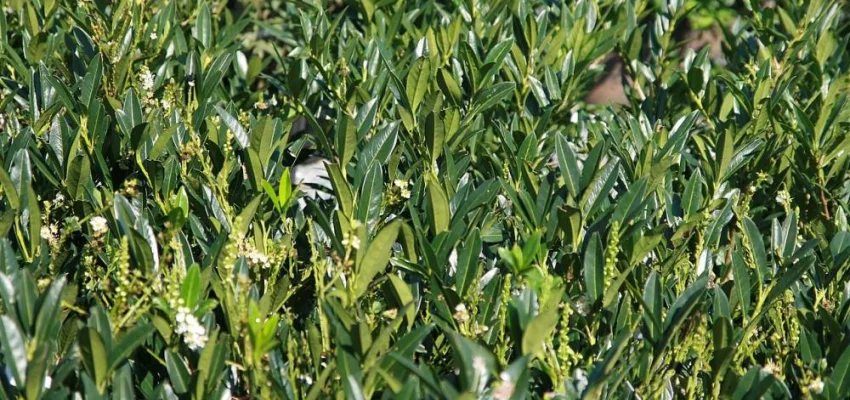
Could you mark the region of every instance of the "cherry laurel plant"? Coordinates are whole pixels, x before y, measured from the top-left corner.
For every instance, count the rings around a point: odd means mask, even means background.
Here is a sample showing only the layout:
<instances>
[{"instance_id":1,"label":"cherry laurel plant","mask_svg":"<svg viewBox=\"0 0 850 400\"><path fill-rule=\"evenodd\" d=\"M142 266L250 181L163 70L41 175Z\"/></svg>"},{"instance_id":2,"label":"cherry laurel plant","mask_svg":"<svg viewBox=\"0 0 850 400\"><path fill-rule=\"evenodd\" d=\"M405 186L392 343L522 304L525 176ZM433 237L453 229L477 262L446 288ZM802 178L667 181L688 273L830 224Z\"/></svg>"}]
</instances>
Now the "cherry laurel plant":
<instances>
[{"instance_id":1,"label":"cherry laurel plant","mask_svg":"<svg viewBox=\"0 0 850 400\"><path fill-rule=\"evenodd\" d=\"M427 398L503 399L846 398L850 389L850 6L840 0L452 0L269 0L5 0L0 11L0 399Z\"/></svg>"}]
</instances>

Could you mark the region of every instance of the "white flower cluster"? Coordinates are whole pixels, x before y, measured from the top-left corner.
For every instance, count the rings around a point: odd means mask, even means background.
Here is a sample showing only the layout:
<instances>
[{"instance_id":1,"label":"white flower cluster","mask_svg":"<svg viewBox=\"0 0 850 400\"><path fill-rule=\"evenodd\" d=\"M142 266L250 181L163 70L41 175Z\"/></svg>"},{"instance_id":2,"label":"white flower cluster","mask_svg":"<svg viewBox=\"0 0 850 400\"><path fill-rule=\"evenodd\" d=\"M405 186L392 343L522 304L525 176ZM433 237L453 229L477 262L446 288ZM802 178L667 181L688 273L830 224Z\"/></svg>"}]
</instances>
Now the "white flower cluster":
<instances>
[{"instance_id":1,"label":"white flower cluster","mask_svg":"<svg viewBox=\"0 0 850 400\"><path fill-rule=\"evenodd\" d=\"M342 240L341 244L346 247L350 247L356 250L360 249L361 242L359 237L355 234L351 234L345 233Z\"/></svg>"},{"instance_id":2,"label":"white flower cluster","mask_svg":"<svg viewBox=\"0 0 850 400\"><path fill-rule=\"evenodd\" d=\"M789 196L788 192L785 190L780 190L777 195L775 199L777 203L784 205L788 202Z\"/></svg>"},{"instance_id":3,"label":"white flower cluster","mask_svg":"<svg viewBox=\"0 0 850 400\"><path fill-rule=\"evenodd\" d=\"M398 180L394 180L393 184L400 189L400 194L402 198L409 199L411 196L411 192L409 188L409 182L404 180L400 180L396 179Z\"/></svg>"},{"instance_id":4,"label":"white flower cluster","mask_svg":"<svg viewBox=\"0 0 850 400\"><path fill-rule=\"evenodd\" d=\"M822 393L825 385L823 381L818 377L811 382L809 384L807 387L808 391L813 393L820 394Z\"/></svg>"},{"instance_id":5,"label":"white flower cluster","mask_svg":"<svg viewBox=\"0 0 850 400\"><path fill-rule=\"evenodd\" d=\"M513 395L515 389L515 385L509 373L503 371L500 375L501 382L497 385L493 392L493 398L497 400L505 400L510 399Z\"/></svg>"},{"instance_id":6,"label":"white flower cluster","mask_svg":"<svg viewBox=\"0 0 850 400\"><path fill-rule=\"evenodd\" d=\"M261 252L253 246L249 246L249 248L243 253L250 265L258 265L264 268L269 268L269 257L265 254Z\"/></svg>"},{"instance_id":7,"label":"white flower cluster","mask_svg":"<svg viewBox=\"0 0 850 400\"><path fill-rule=\"evenodd\" d=\"M463 303L459 303L455 308L455 312L454 317L459 323L467 322L470 318L467 307Z\"/></svg>"},{"instance_id":8,"label":"white flower cluster","mask_svg":"<svg viewBox=\"0 0 850 400\"><path fill-rule=\"evenodd\" d=\"M57 244L59 229L55 224L50 224L48 225L43 225L40 230L40 237L47 241L50 246Z\"/></svg>"},{"instance_id":9,"label":"white flower cluster","mask_svg":"<svg viewBox=\"0 0 850 400\"><path fill-rule=\"evenodd\" d=\"M89 221L91 227L95 235L100 235L105 234L108 230L107 220L103 217L99 216L96 216Z\"/></svg>"},{"instance_id":10,"label":"white flower cluster","mask_svg":"<svg viewBox=\"0 0 850 400\"><path fill-rule=\"evenodd\" d=\"M152 73L146 67L142 69L141 78L141 86L145 91L150 92L154 89L154 77Z\"/></svg>"},{"instance_id":11,"label":"white flower cluster","mask_svg":"<svg viewBox=\"0 0 850 400\"><path fill-rule=\"evenodd\" d=\"M184 337L184 341L190 349L195 350L204 347L208 339L205 329L199 322L195 316L191 314L189 309L185 307L179 307L176 317L177 326L175 330L176 333Z\"/></svg>"}]
</instances>

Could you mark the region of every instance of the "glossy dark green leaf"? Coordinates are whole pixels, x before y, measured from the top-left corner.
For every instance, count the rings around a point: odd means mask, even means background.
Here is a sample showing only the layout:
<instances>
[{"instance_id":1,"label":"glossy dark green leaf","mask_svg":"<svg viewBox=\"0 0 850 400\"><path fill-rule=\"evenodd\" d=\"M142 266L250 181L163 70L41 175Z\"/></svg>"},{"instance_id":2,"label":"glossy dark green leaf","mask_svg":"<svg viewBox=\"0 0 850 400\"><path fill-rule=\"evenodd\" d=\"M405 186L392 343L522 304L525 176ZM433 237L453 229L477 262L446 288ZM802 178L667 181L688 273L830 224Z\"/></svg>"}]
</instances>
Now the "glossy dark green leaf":
<instances>
[{"instance_id":1,"label":"glossy dark green leaf","mask_svg":"<svg viewBox=\"0 0 850 400\"><path fill-rule=\"evenodd\" d=\"M93 328L84 328L79 331L78 341L82 355L83 363L88 373L94 377L94 380L98 388L102 388L106 381L108 372L108 354L101 335Z\"/></svg>"},{"instance_id":2,"label":"glossy dark green leaf","mask_svg":"<svg viewBox=\"0 0 850 400\"><path fill-rule=\"evenodd\" d=\"M357 134L355 122L348 115L344 115L338 119L336 132L335 135L335 145L340 166L346 166L355 153L357 145Z\"/></svg>"},{"instance_id":3,"label":"glossy dark green leaf","mask_svg":"<svg viewBox=\"0 0 850 400\"><path fill-rule=\"evenodd\" d=\"M480 271L479 255L482 250L482 244L479 230L475 227L472 231L465 242L463 247L458 251L457 270L455 274L456 288L459 297L463 298L475 282L475 280L478 276Z\"/></svg>"},{"instance_id":4,"label":"glossy dark green leaf","mask_svg":"<svg viewBox=\"0 0 850 400\"><path fill-rule=\"evenodd\" d=\"M80 153L69 161L65 180L66 188L72 200L76 200L82 198L86 191L86 188L92 180L91 167L89 157L84 153Z\"/></svg>"},{"instance_id":5,"label":"glossy dark green leaf","mask_svg":"<svg viewBox=\"0 0 850 400\"><path fill-rule=\"evenodd\" d=\"M750 276L745 261L739 252L737 251L732 253L732 267L734 278L734 283L735 293L742 308L742 312L744 316L745 320L747 320L749 315L751 298L750 285Z\"/></svg>"},{"instance_id":6,"label":"glossy dark green leaf","mask_svg":"<svg viewBox=\"0 0 850 400\"><path fill-rule=\"evenodd\" d=\"M663 332L660 340L656 345L656 354L665 349L668 344L673 340L678 330L698 305L704 295L709 278L709 275L703 275L686 288L677 298L667 311L663 326Z\"/></svg>"},{"instance_id":7,"label":"glossy dark green leaf","mask_svg":"<svg viewBox=\"0 0 850 400\"><path fill-rule=\"evenodd\" d=\"M648 308L644 310L643 318L645 323L649 328L650 336L654 341L660 340L662 325L661 326L662 311L662 287L657 271L652 271L649 276L644 287L644 291L643 295L644 303Z\"/></svg>"},{"instance_id":8,"label":"glossy dark green leaf","mask_svg":"<svg viewBox=\"0 0 850 400\"><path fill-rule=\"evenodd\" d=\"M39 302L40 304L35 327L35 338L41 342L45 342L52 338L61 322L58 318L61 307L62 296L66 281L63 276L53 282L47 290L42 296Z\"/></svg>"},{"instance_id":9,"label":"glossy dark green leaf","mask_svg":"<svg viewBox=\"0 0 850 400\"><path fill-rule=\"evenodd\" d=\"M591 301L596 301L600 299L603 293L604 287L604 262L603 245L598 233L593 233L584 254L583 269L584 283L585 283L588 296Z\"/></svg>"},{"instance_id":10,"label":"glossy dark green leaf","mask_svg":"<svg viewBox=\"0 0 850 400\"><path fill-rule=\"evenodd\" d=\"M341 382L346 398L360 400L365 399L362 389L362 371L357 360L349 353L338 347L336 357L338 361L337 368Z\"/></svg>"},{"instance_id":11,"label":"glossy dark green leaf","mask_svg":"<svg viewBox=\"0 0 850 400\"><path fill-rule=\"evenodd\" d=\"M361 187L361 191L359 195L357 210L355 214L357 220L366 223L375 219L379 214L383 195L384 181L382 168L379 164L373 163L371 167L367 172Z\"/></svg>"},{"instance_id":12,"label":"glossy dark green leaf","mask_svg":"<svg viewBox=\"0 0 850 400\"><path fill-rule=\"evenodd\" d=\"M215 107L218 114L226 126L233 134L241 149L247 148L249 144L249 139L248 134L245 129L237 119L223 108L217 105Z\"/></svg>"},{"instance_id":13,"label":"glossy dark green leaf","mask_svg":"<svg viewBox=\"0 0 850 400\"><path fill-rule=\"evenodd\" d=\"M210 49L212 44L213 35L212 34L212 26L210 9L207 3L203 3L199 9L197 18L195 22L195 36L205 49Z\"/></svg>"},{"instance_id":14,"label":"glossy dark green leaf","mask_svg":"<svg viewBox=\"0 0 850 400\"><path fill-rule=\"evenodd\" d=\"M499 82L476 93L473 99L473 110L478 113L485 111L512 95L517 86L512 82Z\"/></svg>"},{"instance_id":15,"label":"glossy dark green leaf","mask_svg":"<svg viewBox=\"0 0 850 400\"><path fill-rule=\"evenodd\" d=\"M559 135L555 143L559 166L567 188L570 194L573 198L578 199L580 194L580 173L576 156L574 152L571 148L565 136Z\"/></svg>"},{"instance_id":16,"label":"glossy dark green leaf","mask_svg":"<svg viewBox=\"0 0 850 400\"><path fill-rule=\"evenodd\" d=\"M3 329L0 329L0 341L2 341L2 350L4 358L4 363L11 369L11 373L16 382L26 383L26 374L28 362L26 344L24 341L24 337L16 323L8 315L1 315L0 320Z\"/></svg>"},{"instance_id":17,"label":"glossy dark green leaf","mask_svg":"<svg viewBox=\"0 0 850 400\"><path fill-rule=\"evenodd\" d=\"M201 279L199 265L192 265L187 271L185 277L180 286L180 297L184 302L185 306L191 309L197 304L201 297Z\"/></svg>"},{"instance_id":18,"label":"glossy dark green leaf","mask_svg":"<svg viewBox=\"0 0 850 400\"><path fill-rule=\"evenodd\" d=\"M93 101L96 97L99 91L103 75L103 64L102 57L99 55L93 58L89 64L86 74L80 86L81 95L80 100L87 108L91 108Z\"/></svg>"},{"instance_id":19,"label":"glossy dark green leaf","mask_svg":"<svg viewBox=\"0 0 850 400\"><path fill-rule=\"evenodd\" d=\"M703 179L698 169L688 180L682 197L682 208L685 212L686 216L695 214L703 205L703 196L702 191Z\"/></svg>"},{"instance_id":20,"label":"glossy dark green leaf","mask_svg":"<svg viewBox=\"0 0 850 400\"><path fill-rule=\"evenodd\" d=\"M128 360L128 358L138 346L145 342L150 335L154 332L155 328L152 324L140 324L132 328L120 336L114 346L109 353L108 370L113 371L122 363Z\"/></svg>"},{"instance_id":21,"label":"glossy dark green leaf","mask_svg":"<svg viewBox=\"0 0 850 400\"><path fill-rule=\"evenodd\" d=\"M190 379L190 373L187 365L181 356L167 350L165 353L165 358L168 376L175 393L180 394L186 393L189 389Z\"/></svg>"},{"instance_id":22,"label":"glossy dark green leaf","mask_svg":"<svg viewBox=\"0 0 850 400\"><path fill-rule=\"evenodd\" d=\"M234 56L233 53L228 51L217 56L204 73L202 82L200 85L200 91L199 98L203 101L209 98L210 95L221 82L230 66Z\"/></svg>"}]
</instances>

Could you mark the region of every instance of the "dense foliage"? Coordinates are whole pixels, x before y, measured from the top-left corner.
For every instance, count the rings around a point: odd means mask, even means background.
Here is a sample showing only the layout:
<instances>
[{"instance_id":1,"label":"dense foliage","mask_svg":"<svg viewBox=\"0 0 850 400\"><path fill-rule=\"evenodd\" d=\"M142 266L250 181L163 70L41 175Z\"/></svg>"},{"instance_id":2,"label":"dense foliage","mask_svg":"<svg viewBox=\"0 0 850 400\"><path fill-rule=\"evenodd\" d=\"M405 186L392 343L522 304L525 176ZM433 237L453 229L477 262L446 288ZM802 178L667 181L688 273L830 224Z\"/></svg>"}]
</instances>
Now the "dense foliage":
<instances>
[{"instance_id":1,"label":"dense foliage","mask_svg":"<svg viewBox=\"0 0 850 400\"><path fill-rule=\"evenodd\" d=\"M801 398L844 398L850 391L850 104L849 11L844 1L615 0L541 1L348 1L6 0L0 21L0 398L396 398ZM619 104L592 104L585 99L602 78L621 90Z\"/></svg>"}]
</instances>

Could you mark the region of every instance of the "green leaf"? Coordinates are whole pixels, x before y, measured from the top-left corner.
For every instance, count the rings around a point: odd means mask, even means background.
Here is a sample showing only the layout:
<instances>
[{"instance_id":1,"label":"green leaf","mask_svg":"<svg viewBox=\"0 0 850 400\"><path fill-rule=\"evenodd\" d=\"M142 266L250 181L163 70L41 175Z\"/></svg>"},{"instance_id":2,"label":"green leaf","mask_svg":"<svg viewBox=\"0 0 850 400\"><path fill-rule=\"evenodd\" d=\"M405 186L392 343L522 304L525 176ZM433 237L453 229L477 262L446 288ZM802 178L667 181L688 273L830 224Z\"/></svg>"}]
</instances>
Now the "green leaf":
<instances>
[{"instance_id":1,"label":"green leaf","mask_svg":"<svg viewBox=\"0 0 850 400\"><path fill-rule=\"evenodd\" d=\"M523 334L522 343L522 349L523 355L529 354L536 355L542 351L545 344L551 341L550 336L555 329L560 317L558 307L551 307L535 316L527 325Z\"/></svg>"},{"instance_id":2,"label":"green leaf","mask_svg":"<svg viewBox=\"0 0 850 400\"><path fill-rule=\"evenodd\" d=\"M694 215L701 208L703 203L702 184L704 183L700 171L697 169L687 182L682 198L682 209L684 210L685 216Z\"/></svg>"},{"instance_id":3,"label":"green leaf","mask_svg":"<svg viewBox=\"0 0 850 400\"><path fill-rule=\"evenodd\" d=\"M374 125L374 120L377 114L377 111L380 105L379 98L375 97L362 106L358 111L355 120L357 127L357 138L363 138Z\"/></svg>"},{"instance_id":4,"label":"green leaf","mask_svg":"<svg viewBox=\"0 0 850 400\"><path fill-rule=\"evenodd\" d=\"M126 136L131 136L133 129L143 122L143 118L141 105L133 89L132 88L127 90L123 105L123 109L116 110L116 115L119 125Z\"/></svg>"},{"instance_id":5,"label":"green leaf","mask_svg":"<svg viewBox=\"0 0 850 400\"><path fill-rule=\"evenodd\" d=\"M558 134L556 141L556 153L561 173L564 178L568 191L573 198L578 199L580 192L580 174L576 155L571 148L565 136Z\"/></svg>"},{"instance_id":6,"label":"green leaf","mask_svg":"<svg viewBox=\"0 0 850 400\"><path fill-rule=\"evenodd\" d=\"M656 355L659 355L673 339L678 330L694 310L698 304L705 292L709 277L707 274L699 278L686 288L670 307L665 317L663 333L661 339L656 345Z\"/></svg>"},{"instance_id":7,"label":"green leaf","mask_svg":"<svg viewBox=\"0 0 850 400\"><path fill-rule=\"evenodd\" d=\"M345 216L350 217L354 216L353 212L354 204L353 195L351 191L351 188L345 179L339 165L336 164L324 163L335 194L340 209Z\"/></svg>"},{"instance_id":8,"label":"green leaf","mask_svg":"<svg viewBox=\"0 0 850 400\"><path fill-rule=\"evenodd\" d=\"M830 379L835 388L836 393L844 394L850 387L850 348L846 348L842 353L840 357L837 361L830 377Z\"/></svg>"},{"instance_id":9,"label":"green leaf","mask_svg":"<svg viewBox=\"0 0 850 400\"><path fill-rule=\"evenodd\" d=\"M463 299L479 274L480 266L478 258L482 250L482 243L479 228L474 228L470 234L463 247L459 252L459 256L457 262L457 270L455 276L457 295Z\"/></svg>"},{"instance_id":10,"label":"green leaf","mask_svg":"<svg viewBox=\"0 0 850 400\"><path fill-rule=\"evenodd\" d=\"M203 3L198 13L198 16L195 22L195 36L201 43L205 49L210 49L212 44L212 28L211 15L209 7L207 3Z\"/></svg>"},{"instance_id":11,"label":"green leaf","mask_svg":"<svg viewBox=\"0 0 850 400\"><path fill-rule=\"evenodd\" d=\"M412 112L416 113L430 85L431 79L431 65L429 57L422 57L415 61L411 67L406 80L406 88L407 96L411 104Z\"/></svg>"},{"instance_id":12,"label":"green leaf","mask_svg":"<svg viewBox=\"0 0 850 400\"><path fill-rule=\"evenodd\" d=\"M515 82L500 82L484 89L483 89L476 94L473 99L473 113L480 113L492 107L508 97L512 94L516 88Z\"/></svg>"},{"instance_id":13,"label":"green leaf","mask_svg":"<svg viewBox=\"0 0 850 400\"><path fill-rule=\"evenodd\" d=\"M669 155L679 154L682 150L687 141L691 129L700 113L697 109L680 118L671 129L669 138L664 146L661 150L655 157L656 160L660 160Z\"/></svg>"},{"instance_id":14,"label":"green leaf","mask_svg":"<svg viewBox=\"0 0 850 400\"><path fill-rule=\"evenodd\" d=\"M657 271L652 271L649 276L644 287L643 299L646 306L644 310L643 318L645 323L649 328L650 333L649 337L654 341L659 341L661 336L662 298L662 289L659 277Z\"/></svg>"},{"instance_id":15,"label":"green leaf","mask_svg":"<svg viewBox=\"0 0 850 400\"><path fill-rule=\"evenodd\" d=\"M239 215L240 224L235 227L235 233L238 234L243 235L247 233L252 222L261 203L262 199L261 195L256 195L242 210ZM287 182L281 182L280 185L287 187L292 186Z\"/></svg>"},{"instance_id":16,"label":"green leaf","mask_svg":"<svg viewBox=\"0 0 850 400\"><path fill-rule=\"evenodd\" d=\"M796 213L792 212L788 216L782 226L781 233L779 240L779 247L780 253L779 253L783 260L789 258L794 252L797 242L797 220Z\"/></svg>"},{"instance_id":17,"label":"green leaf","mask_svg":"<svg viewBox=\"0 0 850 400\"><path fill-rule=\"evenodd\" d=\"M473 393L477 392L479 387L483 387L482 382L486 382L489 378L490 372L494 370L496 365L495 358L486 348L459 334L452 334L450 337L453 350L455 355L454 359L457 367L460 371L460 379L462 388L468 393Z\"/></svg>"},{"instance_id":18,"label":"green leaf","mask_svg":"<svg viewBox=\"0 0 850 400\"><path fill-rule=\"evenodd\" d=\"M244 149L248 147L249 143L249 139L248 134L237 119L217 104L215 108L218 114L228 128L234 135L234 137L241 148Z\"/></svg>"},{"instance_id":19,"label":"green leaf","mask_svg":"<svg viewBox=\"0 0 850 400\"><path fill-rule=\"evenodd\" d=\"M3 190L3 195L8 201L12 209L20 209L20 201L18 192L16 187L11 177L7 171L0 162L0 186Z\"/></svg>"},{"instance_id":20,"label":"green leaf","mask_svg":"<svg viewBox=\"0 0 850 400\"><path fill-rule=\"evenodd\" d=\"M437 82L446 98L452 102L452 104L458 105L462 104L463 98L462 92L450 70L443 68L438 71L437 76Z\"/></svg>"},{"instance_id":21,"label":"green leaf","mask_svg":"<svg viewBox=\"0 0 850 400\"><path fill-rule=\"evenodd\" d=\"M443 145L445 138L445 130L443 122L437 114L433 112L426 117L425 126L425 136L426 142L431 158L431 163L436 163L443 149Z\"/></svg>"},{"instance_id":22,"label":"green leaf","mask_svg":"<svg viewBox=\"0 0 850 400\"><path fill-rule=\"evenodd\" d=\"M415 321L416 313L416 307L413 307L414 303L414 297L408 285L400 278L394 274L388 274L389 281L399 305L400 309L404 309L407 305L412 305L406 308L405 315L408 324L408 328L412 327Z\"/></svg>"},{"instance_id":23,"label":"green leaf","mask_svg":"<svg viewBox=\"0 0 850 400\"><path fill-rule=\"evenodd\" d=\"M603 200L607 198L618 177L619 165L619 160L612 160L607 163L603 169L596 174L589 187L587 187L581 198L580 204L582 208L582 214L587 215L592 215L601 205Z\"/></svg>"},{"instance_id":24,"label":"green leaf","mask_svg":"<svg viewBox=\"0 0 850 400\"><path fill-rule=\"evenodd\" d=\"M514 43L512 37L497 44L490 49L480 70L481 74L480 82L484 85L488 85L490 84L489 80L500 70L506 57L509 53Z\"/></svg>"},{"instance_id":25,"label":"green leaf","mask_svg":"<svg viewBox=\"0 0 850 400\"><path fill-rule=\"evenodd\" d=\"M16 323L7 314L0 316L0 323L2 323L2 329L0 329L0 341L2 341L2 350L5 364L10 368L15 381L22 385L26 382L26 374L28 362L27 359L27 348L22 334Z\"/></svg>"},{"instance_id":26,"label":"green leaf","mask_svg":"<svg viewBox=\"0 0 850 400\"><path fill-rule=\"evenodd\" d=\"M171 383L174 389L175 393L180 394L186 393L190 387L190 374L186 364L180 355L176 354L169 350L166 350L165 354L165 358L168 375Z\"/></svg>"},{"instance_id":27,"label":"green leaf","mask_svg":"<svg viewBox=\"0 0 850 400\"><path fill-rule=\"evenodd\" d=\"M720 137L715 151L718 157L716 161L715 170L717 174L717 184L720 184L728 169L732 160L734 149L734 138L732 129L726 129L724 133Z\"/></svg>"},{"instance_id":28,"label":"green leaf","mask_svg":"<svg viewBox=\"0 0 850 400\"><path fill-rule=\"evenodd\" d=\"M102 393L106 383L108 368L108 358L106 349L103 340L98 332L93 328L89 327L79 331L78 341L82 355L84 365L89 374L93 376L99 392Z\"/></svg>"},{"instance_id":29,"label":"green leaf","mask_svg":"<svg viewBox=\"0 0 850 400\"><path fill-rule=\"evenodd\" d=\"M122 363L127 360L134 350L144 342L155 330L154 324L139 324L134 327L125 333L120 337L112 350L110 351L108 365L108 370L113 371Z\"/></svg>"},{"instance_id":30,"label":"green leaf","mask_svg":"<svg viewBox=\"0 0 850 400\"><path fill-rule=\"evenodd\" d=\"M378 163L373 163L367 173L362 184L358 204L356 216L357 220L367 223L377 218L381 208L381 202L383 195L383 189L384 185L383 178L383 172L381 167Z\"/></svg>"},{"instance_id":31,"label":"green leaf","mask_svg":"<svg viewBox=\"0 0 850 400\"><path fill-rule=\"evenodd\" d=\"M24 332L27 333L31 332L36 317L37 301L37 294L34 280L29 269L23 269L18 272L15 281L17 298L16 298L19 321Z\"/></svg>"},{"instance_id":32,"label":"green leaf","mask_svg":"<svg viewBox=\"0 0 850 400\"><path fill-rule=\"evenodd\" d=\"M347 399L361 400L365 399L361 386L362 378L362 371L356 359L349 353L339 347L336 352L337 368L344 392Z\"/></svg>"},{"instance_id":33,"label":"green leaf","mask_svg":"<svg viewBox=\"0 0 850 400\"><path fill-rule=\"evenodd\" d=\"M103 73L103 65L102 56L99 54L92 59L92 60L89 64L86 74L81 84L81 95L80 100L87 108L91 108L94 100L99 90L101 84Z\"/></svg>"},{"instance_id":34,"label":"green leaf","mask_svg":"<svg viewBox=\"0 0 850 400\"><path fill-rule=\"evenodd\" d=\"M451 219L448 199L444 191L437 178L432 173L426 176L426 185L429 205L428 210L428 216L432 231L436 235L449 229L449 223Z\"/></svg>"},{"instance_id":35,"label":"green leaf","mask_svg":"<svg viewBox=\"0 0 850 400\"><path fill-rule=\"evenodd\" d=\"M38 399L43 389L46 389L45 375L48 365L50 365L48 346L39 346L32 357L27 371L25 388L27 399Z\"/></svg>"},{"instance_id":36,"label":"green leaf","mask_svg":"<svg viewBox=\"0 0 850 400\"><path fill-rule=\"evenodd\" d=\"M231 64L234 54L231 50L220 55L216 58L205 72L203 76L203 80L200 86L199 101L206 101L215 89L221 82Z\"/></svg>"},{"instance_id":37,"label":"green leaf","mask_svg":"<svg viewBox=\"0 0 850 400\"><path fill-rule=\"evenodd\" d=\"M195 398L204 398L205 393L214 389L220 385L218 378L223 371L225 363L229 356L229 348L230 344L229 337L225 335L221 335L215 330L210 333L206 345L202 351L197 366L197 384L195 392Z\"/></svg>"},{"instance_id":38,"label":"green leaf","mask_svg":"<svg viewBox=\"0 0 850 400\"><path fill-rule=\"evenodd\" d=\"M357 134L355 122L348 115L344 114L338 119L335 137L336 143L335 143L339 165L343 166L343 170L355 153L357 145Z\"/></svg>"},{"instance_id":39,"label":"green leaf","mask_svg":"<svg viewBox=\"0 0 850 400\"><path fill-rule=\"evenodd\" d=\"M55 280L40 300L40 305L38 315L36 321L36 333L35 338L40 342L46 342L55 335L56 327L62 322L59 319L59 314L61 307L61 300L66 281L64 277Z\"/></svg>"},{"instance_id":40,"label":"green leaf","mask_svg":"<svg viewBox=\"0 0 850 400\"><path fill-rule=\"evenodd\" d=\"M113 394L114 398L119 398L126 399L135 398L135 391L133 383L132 370L130 364L126 364L117 370L113 379Z\"/></svg>"},{"instance_id":41,"label":"green leaf","mask_svg":"<svg viewBox=\"0 0 850 400\"><path fill-rule=\"evenodd\" d=\"M586 248L584 258L584 266L583 271L585 284L589 299L594 302L600 299L604 290L604 258L602 242L598 233L594 232Z\"/></svg>"},{"instance_id":42,"label":"green leaf","mask_svg":"<svg viewBox=\"0 0 850 400\"><path fill-rule=\"evenodd\" d=\"M65 182L68 193L72 200L77 200L82 198L83 194L85 194L87 185L92 181L91 172L91 168L89 158L85 153L80 153L68 163Z\"/></svg>"},{"instance_id":43,"label":"green leaf","mask_svg":"<svg viewBox=\"0 0 850 400\"><path fill-rule=\"evenodd\" d=\"M742 313L746 322L749 318L751 297L750 290L750 281L749 272L747 268L746 263L739 251L734 251L732 254L732 266L734 277L734 282L735 293L738 297L738 301L742 308Z\"/></svg>"},{"instance_id":44,"label":"green leaf","mask_svg":"<svg viewBox=\"0 0 850 400\"><path fill-rule=\"evenodd\" d=\"M588 379L587 387L583 393L584 398L594 399L601 398L601 392L605 382L613 376L612 372L617 363L622 356L624 350L631 341L631 336L633 335L634 327L624 327L617 335L612 344L608 349L603 360L596 364Z\"/></svg>"},{"instance_id":45,"label":"green leaf","mask_svg":"<svg viewBox=\"0 0 850 400\"><path fill-rule=\"evenodd\" d=\"M392 254L392 246L396 241L400 226L400 221L394 221L382 229L369 244L365 251L365 254L357 271L354 282L355 297L359 297L365 293L375 276L382 272L386 267Z\"/></svg>"},{"instance_id":46,"label":"green leaf","mask_svg":"<svg viewBox=\"0 0 850 400\"><path fill-rule=\"evenodd\" d=\"M189 309L193 309L194 307L201 298L201 283L200 270L197 264L190 267L187 271L184 279L180 286L180 298L184 301L184 305Z\"/></svg>"}]
</instances>

